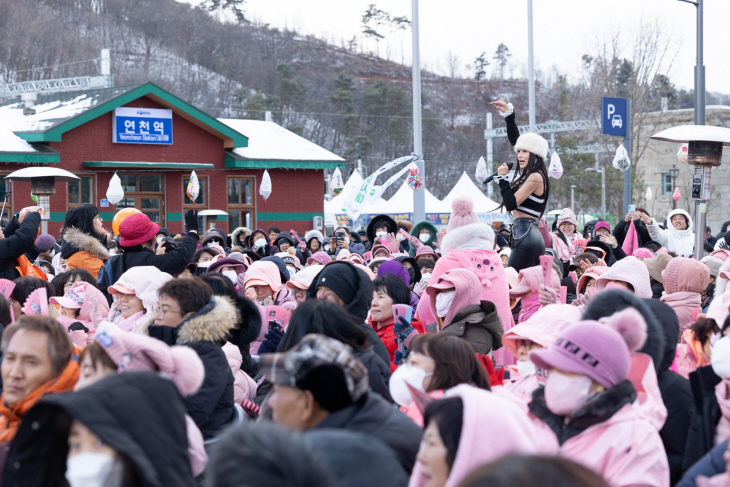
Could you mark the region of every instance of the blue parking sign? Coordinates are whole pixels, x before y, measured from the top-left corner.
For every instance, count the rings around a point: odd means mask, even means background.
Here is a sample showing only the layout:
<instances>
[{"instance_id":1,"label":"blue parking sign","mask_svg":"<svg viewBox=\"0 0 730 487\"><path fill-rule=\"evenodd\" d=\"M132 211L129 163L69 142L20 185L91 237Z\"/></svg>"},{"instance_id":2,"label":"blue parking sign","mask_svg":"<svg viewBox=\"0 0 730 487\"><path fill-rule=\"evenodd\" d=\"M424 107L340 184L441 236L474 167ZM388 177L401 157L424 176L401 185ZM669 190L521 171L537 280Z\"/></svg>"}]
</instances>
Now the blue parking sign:
<instances>
[{"instance_id":1,"label":"blue parking sign","mask_svg":"<svg viewBox=\"0 0 730 487\"><path fill-rule=\"evenodd\" d=\"M172 132L172 110L166 109L133 108L128 107L120 107L115 109L113 121L113 143L155 144L171 145L173 141Z\"/></svg>"},{"instance_id":2,"label":"blue parking sign","mask_svg":"<svg viewBox=\"0 0 730 487\"><path fill-rule=\"evenodd\" d=\"M624 98L616 98L602 97L602 134L611 135L626 136L627 112L627 100Z\"/></svg>"}]
</instances>

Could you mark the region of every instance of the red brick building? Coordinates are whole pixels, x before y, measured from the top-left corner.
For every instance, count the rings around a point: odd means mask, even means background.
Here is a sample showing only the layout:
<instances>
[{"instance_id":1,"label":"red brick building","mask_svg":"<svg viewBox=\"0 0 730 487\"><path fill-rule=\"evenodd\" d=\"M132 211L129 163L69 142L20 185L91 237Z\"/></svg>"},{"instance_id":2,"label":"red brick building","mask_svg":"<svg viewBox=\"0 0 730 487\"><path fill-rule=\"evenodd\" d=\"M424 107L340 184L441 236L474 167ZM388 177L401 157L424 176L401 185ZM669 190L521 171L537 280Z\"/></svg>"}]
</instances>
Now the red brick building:
<instances>
[{"instance_id":1,"label":"red brick building","mask_svg":"<svg viewBox=\"0 0 730 487\"><path fill-rule=\"evenodd\" d=\"M344 166L343 159L271 122L244 120L217 120L152 84L147 83L139 86L119 87L38 97L33 110L24 110L24 103L14 100L0 105L0 177L29 165L53 165L72 172L82 179L77 183L56 183L56 194L51 197L49 232L57 236L68 208L84 203L99 205L104 221L110 222L117 210L124 207L135 207L149 215L151 219L175 233L183 232L183 212L189 208L223 210L228 216L217 217L217 226L229 232L236 227L266 228L273 225L285 230L292 228L302 232L313 228L313 217L323 217L324 170ZM148 113L152 109L171 110L171 144L114 143L113 131L123 120L116 109L125 107ZM11 192L3 218L32 204L30 183L6 182L5 191ZM116 205L105 205L106 192L115 171L121 178L126 197ZM192 169L199 177L201 190L198 199L193 202L184 193ZM265 201L258 191L265 169L269 171L273 188L271 196Z\"/></svg>"}]
</instances>

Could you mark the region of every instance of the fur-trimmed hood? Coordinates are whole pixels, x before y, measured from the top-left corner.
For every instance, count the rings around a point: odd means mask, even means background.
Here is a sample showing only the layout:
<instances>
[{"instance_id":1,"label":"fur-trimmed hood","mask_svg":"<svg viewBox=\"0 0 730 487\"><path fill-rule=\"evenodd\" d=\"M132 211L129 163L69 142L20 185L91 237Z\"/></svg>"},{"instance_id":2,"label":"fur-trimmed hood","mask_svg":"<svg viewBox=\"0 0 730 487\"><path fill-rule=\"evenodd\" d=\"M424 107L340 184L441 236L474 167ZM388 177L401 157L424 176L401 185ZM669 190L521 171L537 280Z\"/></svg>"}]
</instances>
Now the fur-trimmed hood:
<instances>
[{"instance_id":1,"label":"fur-trimmed hood","mask_svg":"<svg viewBox=\"0 0 730 487\"><path fill-rule=\"evenodd\" d=\"M76 253L81 251L89 253L104 261L108 260L109 253L105 245L97 238L81 231L74 227L66 228L63 234L62 250L61 254L62 258L66 259Z\"/></svg>"},{"instance_id":2,"label":"fur-trimmed hood","mask_svg":"<svg viewBox=\"0 0 730 487\"><path fill-rule=\"evenodd\" d=\"M382 214L376 216L372 218L367 227L366 232L368 238L370 242L374 243L376 236L375 232L377 224L385 224L388 229L388 233L398 234L398 226L394 219L386 215Z\"/></svg>"},{"instance_id":3,"label":"fur-trimmed hood","mask_svg":"<svg viewBox=\"0 0 730 487\"><path fill-rule=\"evenodd\" d=\"M636 309L642 316L647 325L647 338L645 343L639 351L648 355L652 358L657 374L662 370L662 365L667 344L667 337L663 326L659 321L656 315L643 299L626 291L618 290L606 290L595 295L588 304L582 316L582 320L599 320L629 307Z\"/></svg>"},{"instance_id":4,"label":"fur-trimmed hood","mask_svg":"<svg viewBox=\"0 0 730 487\"><path fill-rule=\"evenodd\" d=\"M239 227L231 232L231 245L234 246L246 245L246 238L251 234L252 230L247 227ZM238 237L243 235L243 239L241 239L239 243Z\"/></svg>"},{"instance_id":5,"label":"fur-trimmed hood","mask_svg":"<svg viewBox=\"0 0 730 487\"><path fill-rule=\"evenodd\" d=\"M444 255L449 251L453 249L478 250L494 250L495 231L488 225L483 223L474 223L459 227L449 232L443 237L441 247L441 254Z\"/></svg>"},{"instance_id":6,"label":"fur-trimmed hood","mask_svg":"<svg viewBox=\"0 0 730 487\"><path fill-rule=\"evenodd\" d=\"M435 248L437 242L437 236L438 230L431 222L427 221L421 221L416 224L411 231L410 234L418 238L420 234L423 230L428 230L431 236L431 238L423 244Z\"/></svg>"},{"instance_id":7,"label":"fur-trimmed hood","mask_svg":"<svg viewBox=\"0 0 730 487\"><path fill-rule=\"evenodd\" d=\"M231 330L236 327L239 320L239 312L235 305L227 298L220 296L213 296L209 303L177 327L178 332L176 342L177 346L202 342L218 343L223 344L227 339Z\"/></svg>"}]
</instances>

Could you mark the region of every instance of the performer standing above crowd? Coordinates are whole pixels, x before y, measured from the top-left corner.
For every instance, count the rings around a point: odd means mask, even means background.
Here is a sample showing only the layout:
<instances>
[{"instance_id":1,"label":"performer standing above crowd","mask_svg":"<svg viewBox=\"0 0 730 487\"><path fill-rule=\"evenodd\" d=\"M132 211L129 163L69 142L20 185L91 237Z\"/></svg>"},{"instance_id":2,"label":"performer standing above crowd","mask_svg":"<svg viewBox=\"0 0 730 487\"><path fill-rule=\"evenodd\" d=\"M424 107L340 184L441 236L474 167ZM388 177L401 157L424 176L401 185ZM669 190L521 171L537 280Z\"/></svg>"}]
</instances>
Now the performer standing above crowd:
<instances>
[{"instance_id":1,"label":"performer standing above crowd","mask_svg":"<svg viewBox=\"0 0 730 487\"><path fill-rule=\"evenodd\" d=\"M538 134L530 133L520 135L516 124L513 106L501 100L492 102L506 120L508 137L516 152L519 166L515 171L515 176L509 181L510 167L504 162L498 169L498 174L495 178L499 184L503 207L512 212L513 222L510 240L511 254L507 265L517 271L534 266L539 265L539 257L544 253L545 245L538 229L538 221L545 211L550 191L545 161L548 151L548 142Z\"/></svg>"}]
</instances>

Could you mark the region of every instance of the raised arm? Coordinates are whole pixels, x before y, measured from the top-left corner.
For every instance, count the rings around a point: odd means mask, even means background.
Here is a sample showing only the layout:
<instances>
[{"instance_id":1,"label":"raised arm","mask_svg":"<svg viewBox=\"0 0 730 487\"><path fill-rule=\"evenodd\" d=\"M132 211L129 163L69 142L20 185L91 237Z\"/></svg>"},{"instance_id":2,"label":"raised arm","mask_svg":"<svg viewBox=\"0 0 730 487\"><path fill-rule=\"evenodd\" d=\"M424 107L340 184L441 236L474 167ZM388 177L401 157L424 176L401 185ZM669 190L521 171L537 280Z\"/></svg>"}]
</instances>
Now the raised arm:
<instances>
[{"instance_id":1,"label":"raised arm","mask_svg":"<svg viewBox=\"0 0 730 487\"><path fill-rule=\"evenodd\" d=\"M512 104L500 99L490 103L496 107L500 113L501 116L505 118L508 139L511 145L515 145L520 134L515 119L514 108Z\"/></svg>"}]
</instances>

